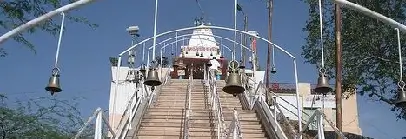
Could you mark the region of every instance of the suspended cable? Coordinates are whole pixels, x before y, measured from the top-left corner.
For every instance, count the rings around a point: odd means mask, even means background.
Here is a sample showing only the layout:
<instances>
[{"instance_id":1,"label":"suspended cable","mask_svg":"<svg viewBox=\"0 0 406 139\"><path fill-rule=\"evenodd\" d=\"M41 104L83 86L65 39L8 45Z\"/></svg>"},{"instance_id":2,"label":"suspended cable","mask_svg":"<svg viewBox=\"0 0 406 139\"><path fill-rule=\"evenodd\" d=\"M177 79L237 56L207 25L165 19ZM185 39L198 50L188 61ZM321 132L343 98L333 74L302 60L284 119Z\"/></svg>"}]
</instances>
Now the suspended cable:
<instances>
[{"instance_id":1,"label":"suspended cable","mask_svg":"<svg viewBox=\"0 0 406 139\"><path fill-rule=\"evenodd\" d=\"M59 36L57 46L56 54L55 59L55 63L54 68L57 68L58 62L59 54L61 43L62 38L64 29L64 25L65 15L62 11L61 16L62 14L62 19L61 24Z\"/></svg>"},{"instance_id":2,"label":"suspended cable","mask_svg":"<svg viewBox=\"0 0 406 139\"><path fill-rule=\"evenodd\" d=\"M275 61L275 55L274 57L275 53L275 47L276 46L272 45L272 66L275 67L276 66Z\"/></svg>"},{"instance_id":3,"label":"suspended cable","mask_svg":"<svg viewBox=\"0 0 406 139\"><path fill-rule=\"evenodd\" d=\"M325 70L324 69L324 50L323 46L324 48L323 43L323 21L322 6L322 0L319 0L319 11L320 27L320 37L321 53L321 69Z\"/></svg>"},{"instance_id":4,"label":"suspended cable","mask_svg":"<svg viewBox=\"0 0 406 139\"><path fill-rule=\"evenodd\" d=\"M199 0L197 0L195 1L198 6L199 9L202 15L201 16L201 20L203 20L205 18L206 18L205 12L204 12L200 3ZM202 21L200 21L202 22L204 21Z\"/></svg>"},{"instance_id":5,"label":"suspended cable","mask_svg":"<svg viewBox=\"0 0 406 139\"><path fill-rule=\"evenodd\" d=\"M154 63L156 59L155 58L156 41L157 29L157 16L158 4L158 0L155 0L155 7L154 22L154 27L153 31L154 29L153 34L154 32L153 44L154 48L153 46L152 59L152 60Z\"/></svg>"},{"instance_id":6,"label":"suspended cable","mask_svg":"<svg viewBox=\"0 0 406 139\"><path fill-rule=\"evenodd\" d=\"M145 58L145 43L144 41L142 48L143 49L142 52L142 64L144 64Z\"/></svg>"},{"instance_id":7,"label":"suspended cable","mask_svg":"<svg viewBox=\"0 0 406 139\"><path fill-rule=\"evenodd\" d=\"M237 11L237 0L234 0L234 41L238 40L237 39L237 30L236 32L237 25L236 21ZM235 60L236 43L233 44L233 49L232 60Z\"/></svg>"}]
</instances>

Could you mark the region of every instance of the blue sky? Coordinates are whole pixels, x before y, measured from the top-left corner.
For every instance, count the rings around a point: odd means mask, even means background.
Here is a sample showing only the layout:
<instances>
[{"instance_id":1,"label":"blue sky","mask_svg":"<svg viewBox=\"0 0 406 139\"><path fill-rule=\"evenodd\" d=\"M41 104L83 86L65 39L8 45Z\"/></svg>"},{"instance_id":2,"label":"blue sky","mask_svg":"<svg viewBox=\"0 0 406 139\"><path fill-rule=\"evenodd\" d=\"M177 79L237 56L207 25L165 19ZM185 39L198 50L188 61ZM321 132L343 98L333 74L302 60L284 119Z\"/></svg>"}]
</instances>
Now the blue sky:
<instances>
[{"instance_id":1,"label":"blue sky","mask_svg":"<svg viewBox=\"0 0 406 139\"><path fill-rule=\"evenodd\" d=\"M68 13L86 17L91 21L100 25L97 29L93 29L81 24L70 22L64 23L67 28L64 34L60 53L61 83L64 91L56 96L66 100L75 97L82 97L79 102L84 117L88 117L97 106L108 110L108 104L111 75L108 57L117 55L130 46L131 40L125 29L131 25L139 25L141 38L153 36L153 22L154 0L123 0L121 1L98 1L73 12ZM57 37L51 36L46 33L37 33L28 37L36 46L37 54L33 53L26 48L10 40L1 46L9 52L8 56L0 60L0 92L6 94L11 98L26 99L49 95L44 89L51 72L54 59L57 41ZM308 8L303 2L294 0L275 0L273 23L273 42L287 50L298 58L299 81L314 83L317 77L317 71L314 65L305 64L300 54L305 35L302 29L306 23ZM364 135L380 139L398 139L406 135L406 124L404 120L396 121L395 115L386 104L369 100L363 97L358 97L360 124ZM194 0L179 0L175 1L161 0L159 4L158 17L158 32L193 26L193 19L201 14ZM201 4L210 22L218 26L233 27L233 0L201 0ZM265 0L239 0L249 18L249 29L258 31L262 37L267 37L267 12ZM294 79L291 60L279 51L276 51L277 74L272 77L272 81L292 83ZM259 52L261 65L265 64L266 46L260 43L257 48ZM239 28L243 27L241 15L237 20ZM60 21L58 16L53 20Z\"/></svg>"}]
</instances>

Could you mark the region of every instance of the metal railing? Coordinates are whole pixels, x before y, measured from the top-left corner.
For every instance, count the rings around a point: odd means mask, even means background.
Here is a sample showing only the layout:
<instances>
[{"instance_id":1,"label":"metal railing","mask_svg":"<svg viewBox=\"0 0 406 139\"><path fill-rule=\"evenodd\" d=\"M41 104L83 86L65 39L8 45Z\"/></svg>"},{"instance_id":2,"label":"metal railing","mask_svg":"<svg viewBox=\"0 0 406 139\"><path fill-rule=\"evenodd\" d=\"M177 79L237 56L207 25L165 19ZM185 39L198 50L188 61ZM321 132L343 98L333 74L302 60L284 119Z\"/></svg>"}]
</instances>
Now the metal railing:
<instances>
[{"instance_id":1,"label":"metal railing","mask_svg":"<svg viewBox=\"0 0 406 139\"><path fill-rule=\"evenodd\" d=\"M344 139L347 139L342 132L338 130L333 122L327 118L325 114L321 110L316 110L313 116L303 111L302 112L303 114L308 116L310 120L303 119L302 124L305 124L304 129L300 132L296 131L294 127L292 126L291 121L287 118L283 112L283 110L292 114L297 117L298 116L296 111L298 106L291 104L291 103L272 91L269 91L261 81L256 88L254 93L252 89L248 89L244 94L246 98L249 102L250 108L253 109L256 102L260 102L263 106L262 107L264 111L270 111L269 115L273 115L273 120L276 125L274 125L274 130L280 129L286 137L287 132L292 132L288 134L290 138L297 138L301 136L309 127L310 123L316 122L316 125L318 132L317 136L314 138L318 137L318 139L324 139L324 131L323 120L325 120L334 131ZM247 76L242 77L252 82L245 82L247 86L251 86L251 88L257 84L254 80ZM284 106L278 103L277 99L283 101L291 107L295 110L291 110ZM271 94L270 95L271 104L265 101L265 93ZM281 123L287 125L287 130L286 128L284 132L280 126Z\"/></svg>"},{"instance_id":2,"label":"metal railing","mask_svg":"<svg viewBox=\"0 0 406 139\"><path fill-rule=\"evenodd\" d=\"M79 138L85 129L95 117L96 119L94 138L97 139L101 139L102 137L102 127L103 121L107 126L109 131L115 139L116 135L113 130L108 121L103 114L103 110L99 107L93 112L92 116L89 117L87 121L82 128L79 129L77 134L74 137L74 139L75 139Z\"/></svg>"},{"instance_id":3,"label":"metal railing","mask_svg":"<svg viewBox=\"0 0 406 139\"><path fill-rule=\"evenodd\" d=\"M250 100L249 102L250 106L249 106L251 110L254 108L255 103L258 103L260 108L264 113L266 120L272 125L276 136L281 139L286 139L288 138L283 130L282 126L280 124L277 120L277 116L279 115L284 118L282 119L287 119L283 114L283 113L278 114L275 110L273 110L274 112L273 114L272 111L269 106L268 102L266 102L265 95L268 91L265 86L261 81L257 86L254 93L249 93L254 96L246 96L246 93L244 94L246 98ZM289 123L288 125L290 129L289 130L294 132L295 133L294 129ZM244 78L248 78L249 79L250 78L246 77ZM254 84L256 84L254 80Z\"/></svg>"},{"instance_id":4,"label":"metal railing","mask_svg":"<svg viewBox=\"0 0 406 139\"><path fill-rule=\"evenodd\" d=\"M316 110L314 114L309 118L309 120L304 127L303 131L298 133L297 136L299 136L303 134L308 128L311 122L315 121L317 126L318 132L318 133L314 138L318 137L318 139L325 139L324 132L323 120L325 120L332 129L333 127L334 132L339 135L342 139L347 139L344 134L340 131L339 130L331 120L329 120L323 112L319 110Z\"/></svg>"},{"instance_id":5,"label":"metal railing","mask_svg":"<svg viewBox=\"0 0 406 139\"><path fill-rule=\"evenodd\" d=\"M155 88L153 92L152 89L142 84L144 80L142 80L137 84L136 91L131 97L122 115L119 123L115 129L112 128L104 117L103 117L101 108L98 108L93 115L89 119L87 123L81 128L74 138L75 139L77 139L81 135L83 131L94 118L97 114L95 133L95 139L101 139L101 134L102 125L97 126L99 122L100 124L102 123L97 120L102 118L104 122L108 127L109 131L112 135L112 139L124 139L128 131L132 129L132 123L134 118L137 113L144 112L142 111L138 111L140 104L146 101L148 102L148 106L151 104L154 99L156 95L156 92L160 90L162 86L167 84L170 80L169 74L171 70L168 70L164 77L163 79L162 77L162 85L161 85L159 90L156 89ZM140 96L138 93L139 91L141 94Z\"/></svg>"},{"instance_id":6,"label":"metal railing","mask_svg":"<svg viewBox=\"0 0 406 139\"><path fill-rule=\"evenodd\" d=\"M212 107L212 111L214 112L214 116L216 117L216 125L217 131L216 129L217 139L220 139L224 137L223 130L224 132L225 125L222 107L221 108L221 104L217 90L216 79L214 75L214 72L210 70L208 73L206 84L207 85L209 85L210 103Z\"/></svg>"},{"instance_id":7,"label":"metal railing","mask_svg":"<svg viewBox=\"0 0 406 139\"><path fill-rule=\"evenodd\" d=\"M193 86L193 73L192 71L190 77L189 75L189 80L187 88L186 97L185 110L186 108L184 120L183 133L183 139L188 139L189 137L189 130L190 118L191 108L190 110L191 104L191 90Z\"/></svg>"},{"instance_id":8,"label":"metal railing","mask_svg":"<svg viewBox=\"0 0 406 139\"><path fill-rule=\"evenodd\" d=\"M233 137L233 139L238 139L236 138L242 139L241 125L238 117L238 113L236 109L234 109L233 112L233 119L228 128L227 127L227 131L225 131L225 135L227 139L230 137Z\"/></svg>"}]
</instances>

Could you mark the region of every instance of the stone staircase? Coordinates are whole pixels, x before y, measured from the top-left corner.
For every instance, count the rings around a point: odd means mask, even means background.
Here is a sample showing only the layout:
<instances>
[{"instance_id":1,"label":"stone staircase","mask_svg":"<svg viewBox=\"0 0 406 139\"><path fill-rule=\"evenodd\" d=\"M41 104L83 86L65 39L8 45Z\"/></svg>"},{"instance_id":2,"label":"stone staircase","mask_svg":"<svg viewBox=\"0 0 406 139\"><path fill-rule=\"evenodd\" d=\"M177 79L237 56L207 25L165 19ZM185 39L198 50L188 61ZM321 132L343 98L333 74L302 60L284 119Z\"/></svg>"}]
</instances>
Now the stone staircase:
<instances>
[{"instance_id":1,"label":"stone staircase","mask_svg":"<svg viewBox=\"0 0 406 139\"><path fill-rule=\"evenodd\" d=\"M185 114L186 98L188 79L184 80L172 79L169 84L165 85L157 96L156 102L145 113L141 122L137 135L138 139L178 139L183 138L183 125ZM216 120L210 106L208 94L201 80L195 79L193 84L191 95L191 109L189 125L189 138L194 139L202 139L217 138L216 131L217 129L215 124ZM267 138L254 111L248 111L242 110L238 97L234 97L231 95L223 92L221 90L225 85L224 81L217 81L217 90L221 92L220 94L224 117L227 127L232 120L233 114L233 109L237 108L239 115L242 130L243 138L255 139L263 138Z\"/></svg>"}]
</instances>

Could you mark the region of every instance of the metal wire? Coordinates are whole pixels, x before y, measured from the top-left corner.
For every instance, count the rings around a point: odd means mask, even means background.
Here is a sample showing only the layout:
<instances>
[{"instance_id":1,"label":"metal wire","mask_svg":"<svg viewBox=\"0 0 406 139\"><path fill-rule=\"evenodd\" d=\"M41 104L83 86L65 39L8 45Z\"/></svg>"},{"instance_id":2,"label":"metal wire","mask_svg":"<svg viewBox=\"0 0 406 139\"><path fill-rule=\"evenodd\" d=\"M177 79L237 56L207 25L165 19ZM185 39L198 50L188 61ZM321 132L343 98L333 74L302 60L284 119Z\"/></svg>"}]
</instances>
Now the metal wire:
<instances>
[{"instance_id":1,"label":"metal wire","mask_svg":"<svg viewBox=\"0 0 406 139\"><path fill-rule=\"evenodd\" d=\"M323 43L323 21L322 6L322 0L319 0L319 11L320 27L320 37L321 53L321 68L325 69L324 68L324 50L323 46L324 48Z\"/></svg>"},{"instance_id":2,"label":"metal wire","mask_svg":"<svg viewBox=\"0 0 406 139\"><path fill-rule=\"evenodd\" d=\"M155 7L154 22L154 30L153 34L154 32L153 45L154 46L153 49L152 58L153 60L151 61L155 61L155 52L156 46L157 30L157 20L158 4L158 0L155 0Z\"/></svg>"},{"instance_id":3,"label":"metal wire","mask_svg":"<svg viewBox=\"0 0 406 139\"><path fill-rule=\"evenodd\" d=\"M275 67L276 66L275 61L275 47L276 46L272 45L272 66Z\"/></svg>"},{"instance_id":4,"label":"metal wire","mask_svg":"<svg viewBox=\"0 0 406 139\"><path fill-rule=\"evenodd\" d=\"M142 64L144 64L145 58L145 41L143 44L142 50L143 48L142 53Z\"/></svg>"},{"instance_id":5,"label":"metal wire","mask_svg":"<svg viewBox=\"0 0 406 139\"><path fill-rule=\"evenodd\" d=\"M401 49L400 36L400 32L398 28L395 28L395 29L397 32L397 38L398 46L399 62L400 74L399 81L403 81L403 71L402 60Z\"/></svg>"},{"instance_id":6,"label":"metal wire","mask_svg":"<svg viewBox=\"0 0 406 139\"><path fill-rule=\"evenodd\" d=\"M238 40L237 39L237 29L236 31L237 25L236 21L237 11L237 0L234 0L234 41ZM235 55L236 47L235 49L236 45L235 42L233 46L232 60L235 60Z\"/></svg>"},{"instance_id":7,"label":"metal wire","mask_svg":"<svg viewBox=\"0 0 406 139\"><path fill-rule=\"evenodd\" d=\"M58 62L59 54L61 43L62 38L64 29L64 25L65 15L63 12L61 12L62 18L60 30L58 41L56 53L55 59L55 63L54 67L57 68Z\"/></svg>"}]
</instances>

